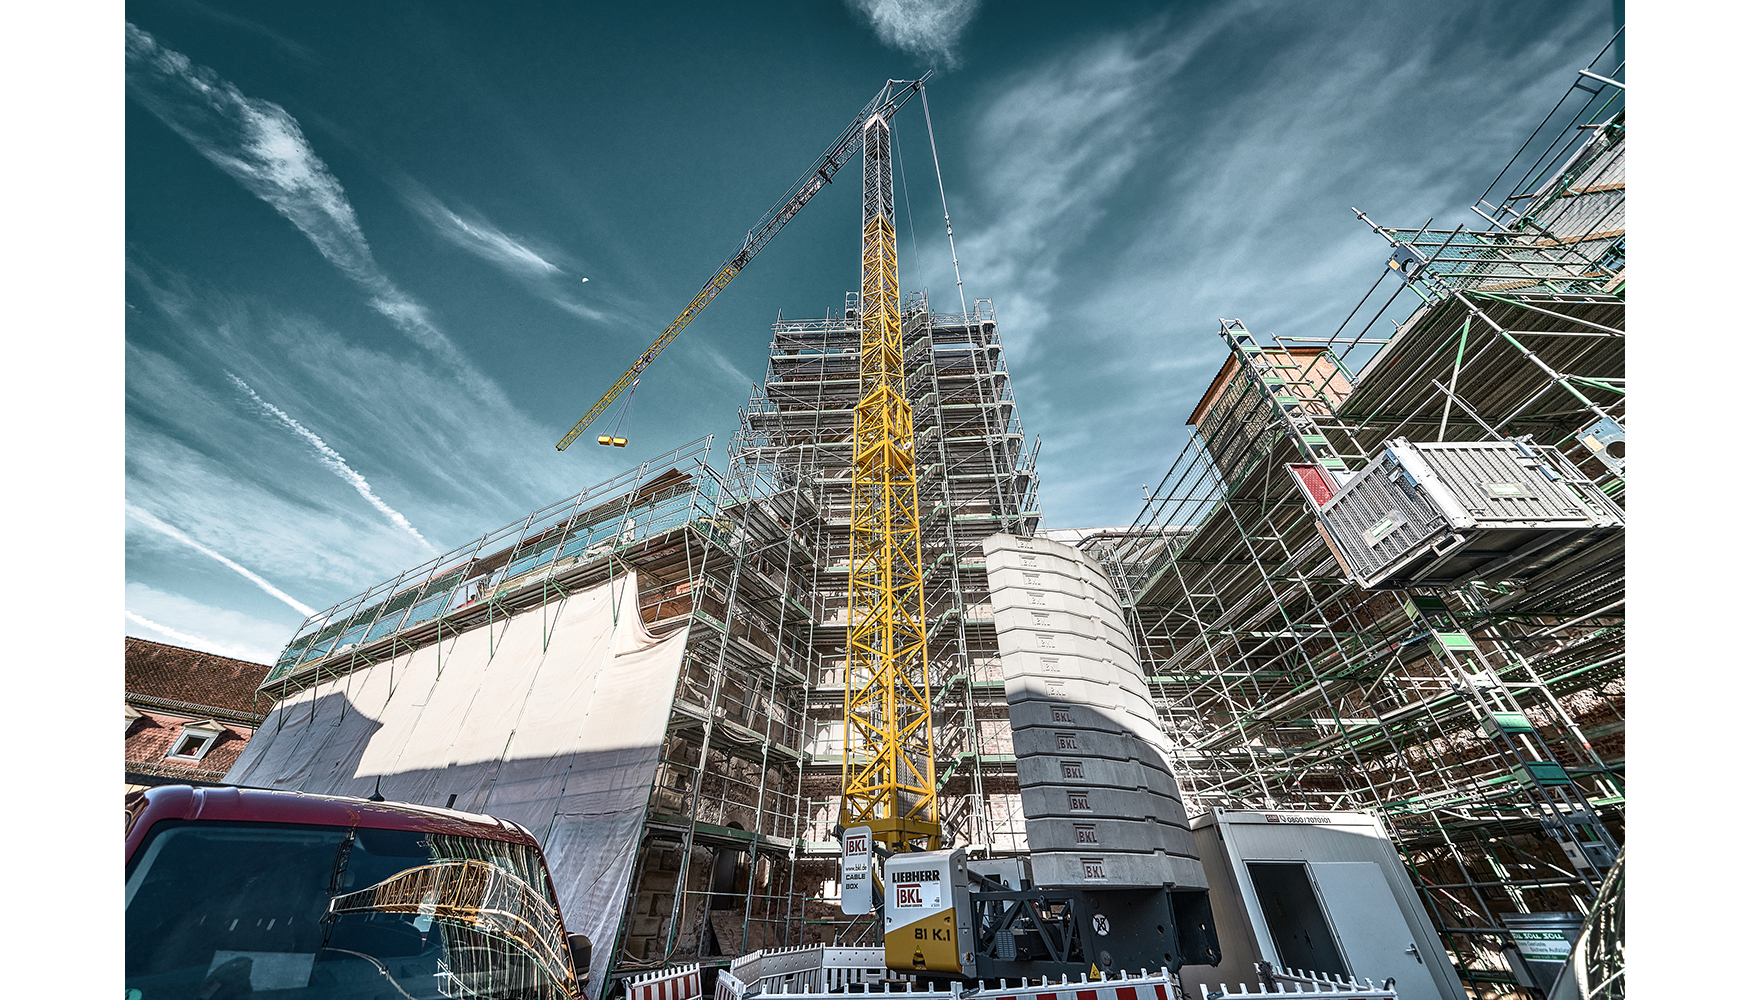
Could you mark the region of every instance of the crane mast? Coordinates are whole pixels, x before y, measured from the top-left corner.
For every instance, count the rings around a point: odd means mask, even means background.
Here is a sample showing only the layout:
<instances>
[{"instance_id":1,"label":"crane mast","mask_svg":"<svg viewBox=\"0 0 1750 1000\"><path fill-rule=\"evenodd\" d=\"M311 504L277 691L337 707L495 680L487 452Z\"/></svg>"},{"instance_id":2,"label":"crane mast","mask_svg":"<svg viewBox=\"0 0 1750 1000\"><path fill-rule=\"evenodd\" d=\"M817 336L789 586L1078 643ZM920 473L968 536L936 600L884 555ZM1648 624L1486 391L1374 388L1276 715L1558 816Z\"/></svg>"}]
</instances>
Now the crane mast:
<instances>
[{"instance_id":1,"label":"crane mast","mask_svg":"<svg viewBox=\"0 0 1750 1000\"><path fill-rule=\"evenodd\" d=\"M889 82L753 229L668 327L555 447L564 451L757 254L824 187L861 145L864 154L859 387L853 430L851 554L845 705L845 755L842 773L842 827L868 826L874 839L894 851L937 850L940 840L923 596L923 571L911 405L907 397L899 302L889 120L914 92L922 92L924 79Z\"/></svg>"},{"instance_id":2,"label":"crane mast","mask_svg":"<svg viewBox=\"0 0 1750 1000\"><path fill-rule=\"evenodd\" d=\"M873 839L895 851L936 850L940 845L923 596L923 571L911 404L907 398L899 300L888 114L871 114L861 127L864 164L859 401L854 412L850 554L850 626L847 652L841 826L869 826Z\"/></svg>"}]
</instances>

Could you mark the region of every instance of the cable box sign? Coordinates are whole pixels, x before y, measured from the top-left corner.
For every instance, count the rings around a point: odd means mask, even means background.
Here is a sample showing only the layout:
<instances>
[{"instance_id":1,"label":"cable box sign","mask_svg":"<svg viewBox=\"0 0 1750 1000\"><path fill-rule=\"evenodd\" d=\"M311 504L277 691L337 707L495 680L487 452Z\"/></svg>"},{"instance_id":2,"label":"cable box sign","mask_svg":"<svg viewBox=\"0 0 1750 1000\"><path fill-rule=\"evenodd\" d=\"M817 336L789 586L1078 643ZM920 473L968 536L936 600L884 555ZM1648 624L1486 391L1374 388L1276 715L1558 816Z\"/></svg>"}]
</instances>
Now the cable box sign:
<instances>
[{"instance_id":1,"label":"cable box sign","mask_svg":"<svg viewBox=\"0 0 1750 1000\"><path fill-rule=\"evenodd\" d=\"M870 828L865 825L845 830L843 834L843 850L841 864L841 910L848 915L868 914L872 908L872 883L871 879L872 837Z\"/></svg>"},{"instance_id":2,"label":"cable box sign","mask_svg":"<svg viewBox=\"0 0 1750 1000\"><path fill-rule=\"evenodd\" d=\"M1525 959L1548 962L1566 962L1572 951L1572 946L1562 931L1512 928L1511 934L1515 944Z\"/></svg>"}]
</instances>

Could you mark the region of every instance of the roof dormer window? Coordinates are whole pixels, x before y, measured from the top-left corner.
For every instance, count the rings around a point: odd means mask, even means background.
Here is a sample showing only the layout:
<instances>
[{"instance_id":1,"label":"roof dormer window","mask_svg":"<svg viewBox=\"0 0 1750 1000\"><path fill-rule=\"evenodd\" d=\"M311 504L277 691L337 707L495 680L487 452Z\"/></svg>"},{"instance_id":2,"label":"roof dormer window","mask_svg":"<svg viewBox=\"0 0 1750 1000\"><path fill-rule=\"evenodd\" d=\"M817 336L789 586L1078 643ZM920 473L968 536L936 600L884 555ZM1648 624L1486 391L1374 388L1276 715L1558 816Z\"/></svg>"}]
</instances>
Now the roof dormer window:
<instances>
[{"instance_id":1,"label":"roof dormer window","mask_svg":"<svg viewBox=\"0 0 1750 1000\"><path fill-rule=\"evenodd\" d=\"M226 728L214 720L208 720L185 723L166 757L173 760L201 761Z\"/></svg>"}]
</instances>

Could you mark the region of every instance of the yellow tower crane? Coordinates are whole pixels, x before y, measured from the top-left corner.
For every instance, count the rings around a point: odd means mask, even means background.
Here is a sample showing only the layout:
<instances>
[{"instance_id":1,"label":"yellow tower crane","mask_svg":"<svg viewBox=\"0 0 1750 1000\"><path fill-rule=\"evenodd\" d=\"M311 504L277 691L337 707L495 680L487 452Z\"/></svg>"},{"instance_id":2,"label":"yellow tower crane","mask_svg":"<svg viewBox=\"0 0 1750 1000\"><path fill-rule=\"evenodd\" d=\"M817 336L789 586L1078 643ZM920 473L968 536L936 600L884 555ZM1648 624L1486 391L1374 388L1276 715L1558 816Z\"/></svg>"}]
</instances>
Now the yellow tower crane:
<instances>
[{"instance_id":1,"label":"yellow tower crane","mask_svg":"<svg viewBox=\"0 0 1750 1000\"><path fill-rule=\"evenodd\" d=\"M940 843L926 649L921 550L911 406L907 400L899 302L889 120L928 79L889 81L833 144L748 233L741 248L724 263L670 325L555 447L563 451L640 376L659 354L862 146L864 154L860 369L860 398L854 414L849 635L845 687L845 753L842 774L841 825L869 827L874 840L893 851L934 850ZM603 436L599 443L624 446L624 438Z\"/></svg>"},{"instance_id":2,"label":"yellow tower crane","mask_svg":"<svg viewBox=\"0 0 1750 1000\"><path fill-rule=\"evenodd\" d=\"M555 446L562 452L628 388L634 384L656 357L825 185L830 183L834 174L855 154L864 137L864 125L873 118L889 118L928 78L929 74L920 80L888 82L832 144L747 234L740 249L726 260L667 328ZM597 439L603 445L625 446L625 439L605 436Z\"/></svg>"},{"instance_id":3,"label":"yellow tower crane","mask_svg":"<svg viewBox=\"0 0 1750 1000\"><path fill-rule=\"evenodd\" d=\"M936 850L940 842L926 650L921 544L911 406L907 397L899 301L888 115L875 114L863 124L863 213L859 401L854 412L849 596L850 625L847 649L841 827L868 826L875 841L894 851Z\"/></svg>"}]
</instances>

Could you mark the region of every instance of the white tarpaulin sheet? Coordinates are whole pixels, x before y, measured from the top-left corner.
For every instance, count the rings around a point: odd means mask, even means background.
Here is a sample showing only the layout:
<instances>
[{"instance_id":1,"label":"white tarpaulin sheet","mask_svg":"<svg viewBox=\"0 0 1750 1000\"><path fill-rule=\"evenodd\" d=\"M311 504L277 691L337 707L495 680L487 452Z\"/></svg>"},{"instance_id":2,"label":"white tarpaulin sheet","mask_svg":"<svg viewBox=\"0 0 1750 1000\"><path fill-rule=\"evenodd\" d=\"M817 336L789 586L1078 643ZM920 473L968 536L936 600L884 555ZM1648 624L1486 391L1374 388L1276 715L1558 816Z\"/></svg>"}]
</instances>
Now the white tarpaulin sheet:
<instances>
[{"instance_id":1,"label":"white tarpaulin sheet","mask_svg":"<svg viewBox=\"0 0 1750 1000\"><path fill-rule=\"evenodd\" d=\"M387 800L446 806L484 813L523 824L543 845L569 931L586 933L595 944L590 993L597 995L614 944L687 637L685 630L657 640L648 636L637 613L637 577L633 575L304 690L275 706L226 777L228 783L366 798L379 788Z\"/></svg>"}]
</instances>

